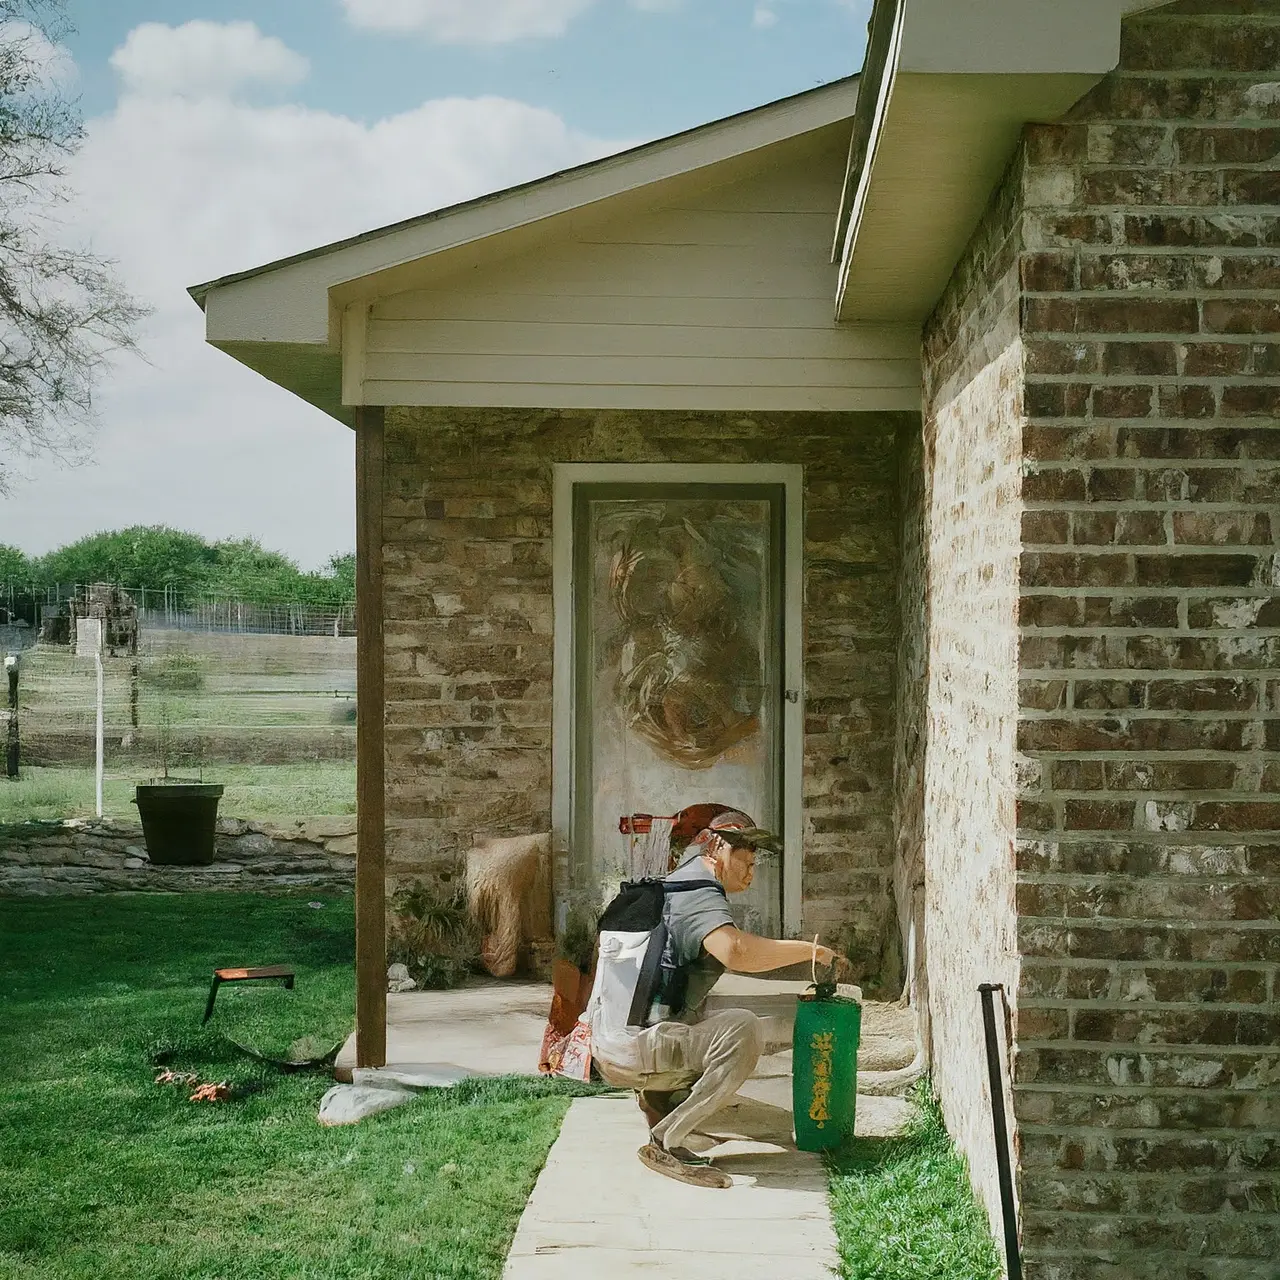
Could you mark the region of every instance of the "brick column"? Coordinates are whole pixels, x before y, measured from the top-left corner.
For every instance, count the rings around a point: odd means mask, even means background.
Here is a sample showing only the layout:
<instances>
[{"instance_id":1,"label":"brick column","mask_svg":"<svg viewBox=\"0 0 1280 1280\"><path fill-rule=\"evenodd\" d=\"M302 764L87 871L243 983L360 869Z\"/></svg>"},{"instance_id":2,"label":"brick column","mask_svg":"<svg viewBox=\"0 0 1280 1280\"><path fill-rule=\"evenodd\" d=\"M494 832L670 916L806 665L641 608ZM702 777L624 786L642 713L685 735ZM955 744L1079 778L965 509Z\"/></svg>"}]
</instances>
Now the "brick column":
<instances>
[{"instance_id":1,"label":"brick column","mask_svg":"<svg viewBox=\"0 0 1280 1280\"><path fill-rule=\"evenodd\" d=\"M1280 174L1280 5L1207 0L1157 10L1126 23L1122 65L1062 125L1029 129L1021 185L1025 405L1019 748L1026 755L1019 815L1018 898L1021 968L1016 1094L1024 1238L1030 1278L1265 1277L1280 1275L1280 1017L1276 1013L1280 894L1280 437L1276 419L1280 318Z\"/></svg>"}]
</instances>

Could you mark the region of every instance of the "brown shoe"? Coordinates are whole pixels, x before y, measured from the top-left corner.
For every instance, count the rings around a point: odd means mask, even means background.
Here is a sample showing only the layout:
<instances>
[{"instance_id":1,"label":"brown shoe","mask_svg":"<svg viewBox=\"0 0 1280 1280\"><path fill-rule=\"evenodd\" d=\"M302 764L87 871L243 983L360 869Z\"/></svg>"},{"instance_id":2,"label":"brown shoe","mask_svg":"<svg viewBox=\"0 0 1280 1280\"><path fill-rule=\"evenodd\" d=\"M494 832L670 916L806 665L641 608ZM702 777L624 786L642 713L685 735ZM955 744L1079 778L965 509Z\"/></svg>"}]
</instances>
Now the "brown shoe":
<instances>
[{"instance_id":1,"label":"brown shoe","mask_svg":"<svg viewBox=\"0 0 1280 1280\"><path fill-rule=\"evenodd\" d=\"M675 1180L691 1185L714 1189L729 1189L732 1185L732 1178L706 1163L687 1164L656 1143L650 1143L638 1150L639 1159L647 1168Z\"/></svg>"}]
</instances>

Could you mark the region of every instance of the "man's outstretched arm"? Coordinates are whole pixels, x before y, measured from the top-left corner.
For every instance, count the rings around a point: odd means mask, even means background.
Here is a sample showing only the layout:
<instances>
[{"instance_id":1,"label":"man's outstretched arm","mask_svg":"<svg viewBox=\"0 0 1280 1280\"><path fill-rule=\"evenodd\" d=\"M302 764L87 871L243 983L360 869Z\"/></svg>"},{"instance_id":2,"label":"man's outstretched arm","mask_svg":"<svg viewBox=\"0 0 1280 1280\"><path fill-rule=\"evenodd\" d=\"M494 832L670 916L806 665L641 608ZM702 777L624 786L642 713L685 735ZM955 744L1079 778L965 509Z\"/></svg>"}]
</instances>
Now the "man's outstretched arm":
<instances>
[{"instance_id":1,"label":"man's outstretched arm","mask_svg":"<svg viewBox=\"0 0 1280 1280\"><path fill-rule=\"evenodd\" d=\"M811 962L814 954L814 944L801 940L782 940L770 939L743 932L733 925L724 925L712 931L704 940L703 945L706 951L732 972L745 973L760 973L796 964ZM817 958L819 965L828 966L844 958L827 946L818 945Z\"/></svg>"}]
</instances>

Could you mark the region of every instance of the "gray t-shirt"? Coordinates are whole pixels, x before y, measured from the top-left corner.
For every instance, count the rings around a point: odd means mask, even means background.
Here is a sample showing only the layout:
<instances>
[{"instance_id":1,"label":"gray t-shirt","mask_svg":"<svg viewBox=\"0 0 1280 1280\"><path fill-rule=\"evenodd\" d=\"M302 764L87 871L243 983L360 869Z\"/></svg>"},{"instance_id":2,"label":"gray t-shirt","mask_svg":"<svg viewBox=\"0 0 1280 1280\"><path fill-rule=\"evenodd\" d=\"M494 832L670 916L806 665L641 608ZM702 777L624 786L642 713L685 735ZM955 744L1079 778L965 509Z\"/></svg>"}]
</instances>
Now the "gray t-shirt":
<instances>
[{"instance_id":1,"label":"gray t-shirt","mask_svg":"<svg viewBox=\"0 0 1280 1280\"><path fill-rule=\"evenodd\" d=\"M665 895L664 907L665 917L669 935L666 961L683 971L686 984L683 1007L675 1013L656 1003L649 1022L671 1020L691 1023L697 1021L703 1004L725 967L702 948L705 938L717 928L735 923L724 894L719 888L708 887ZM698 854L693 854L665 878L668 882L714 880L714 876Z\"/></svg>"}]
</instances>

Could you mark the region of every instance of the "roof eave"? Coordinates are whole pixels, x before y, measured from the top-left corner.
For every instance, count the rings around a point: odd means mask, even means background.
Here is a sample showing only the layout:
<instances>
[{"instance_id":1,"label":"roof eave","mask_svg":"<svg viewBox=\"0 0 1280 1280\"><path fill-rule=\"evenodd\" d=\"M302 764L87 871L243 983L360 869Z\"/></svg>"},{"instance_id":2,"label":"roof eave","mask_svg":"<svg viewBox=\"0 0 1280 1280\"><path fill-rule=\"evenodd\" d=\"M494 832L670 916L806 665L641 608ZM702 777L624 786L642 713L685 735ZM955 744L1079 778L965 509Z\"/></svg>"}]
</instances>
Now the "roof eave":
<instances>
[{"instance_id":1,"label":"roof eave","mask_svg":"<svg viewBox=\"0 0 1280 1280\"><path fill-rule=\"evenodd\" d=\"M954 4L954 0L876 0L833 256L841 264L835 312L840 320L923 321L932 309L1013 152L1024 123L1057 118L1118 62L1121 17L1127 12L1165 0L1017 0L985 0L982 6Z\"/></svg>"}]
</instances>

